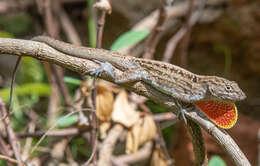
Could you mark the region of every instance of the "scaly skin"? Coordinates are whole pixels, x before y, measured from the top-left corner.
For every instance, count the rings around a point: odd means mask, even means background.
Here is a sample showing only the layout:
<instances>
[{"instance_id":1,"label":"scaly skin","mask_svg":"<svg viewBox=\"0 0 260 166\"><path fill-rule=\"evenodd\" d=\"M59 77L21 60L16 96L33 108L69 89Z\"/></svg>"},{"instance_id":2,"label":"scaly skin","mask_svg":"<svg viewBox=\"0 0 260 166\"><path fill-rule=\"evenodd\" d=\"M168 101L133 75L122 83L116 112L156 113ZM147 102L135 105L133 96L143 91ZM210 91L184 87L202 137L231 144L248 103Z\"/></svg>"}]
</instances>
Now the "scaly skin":
<instances>
[{"instance_id":1,"label":"scaly skin","mask_svg":"<svg viewBox=\"0 0 260 166\"><path fill-rule=\"evenodd\" d=\"M44 36L37 36L31 40L42 42L65 54L76 57L95 61L102 62L101 68L95 73L106 72L114 78L116 83L125 83L139 81L143 81L161 92L171 96L178 101L186 103L193 103L209 117L214 123L223 128L230 128L235 124L237 116L236 109L234 102L242 100L246 98L245 93L241 90L236 82L228 80L224 78L213 76L203 76L192 73L180 67L171 64L153 60L142 59L123 55L117 52L113 52L99 49L77 46L66 43ZM214 108L219 112L219 106L223 106L223 102L228 104L221 108L230 108L227 112L231 110L234 115L232 121L225 126L226 122L222 124L218 123L214 118L217 116L209 115L209 110L202 110L207 108L204 103L210 104L215 107L210 107L214 113ZM113 77L113 71L115 67L124 72L118 77ZM224 117L223 121L227 120L226 119L225 111L219 115Z\"/></svg>"}]
</instances>

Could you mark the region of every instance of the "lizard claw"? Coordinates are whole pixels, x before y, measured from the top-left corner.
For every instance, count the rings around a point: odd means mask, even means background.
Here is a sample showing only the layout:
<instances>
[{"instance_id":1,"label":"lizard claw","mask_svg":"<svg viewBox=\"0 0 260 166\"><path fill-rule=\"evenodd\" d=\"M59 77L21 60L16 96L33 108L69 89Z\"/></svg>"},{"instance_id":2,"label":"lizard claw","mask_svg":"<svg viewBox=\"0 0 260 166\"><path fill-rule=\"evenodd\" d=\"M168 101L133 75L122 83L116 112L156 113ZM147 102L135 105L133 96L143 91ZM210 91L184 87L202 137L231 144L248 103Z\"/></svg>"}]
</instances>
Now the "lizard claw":
<instances>
[{"instance_id":1,"label":"lizard claw","mask_svg":"<svg viewBox=\"0 0 260 166\"><path fill-rule=\"evenodd\" d=\"M187 125L187 120L185 116L186 109L182 107L182 106L177 100L176 105L179 110L179 114L178 112L177 116L180 120L181 117L183 119L185 124Z\"/></svg>"},{"instance_id":2,"label":"lizard claw","mask_svg":"<svg viewBox=\"0 0 260 166\"><path fill-rule=\"evenodd\" d=\"M113 66L109 63L108 62L102 63L104 62L96 61L96 60L94 61L100 64L101 64L100 67L90 72L90 74L95 76L96 78L100 73L105 72L111 76L112 77L114 77L114 75L112 71Z\"/></svg>"},{"instance_id":3,"label":"lizard claw","mask_svg":"<svg viewBox=\"0 0 260 166\"><path fill-rule=\"evenodd\" d=\"M187 125L187 120L185 116L185 112L186 110L182 108L180 108L180 110L177 116L180 120L180 117L183 119L185 124Z\"/></svg>"}]
</instances>

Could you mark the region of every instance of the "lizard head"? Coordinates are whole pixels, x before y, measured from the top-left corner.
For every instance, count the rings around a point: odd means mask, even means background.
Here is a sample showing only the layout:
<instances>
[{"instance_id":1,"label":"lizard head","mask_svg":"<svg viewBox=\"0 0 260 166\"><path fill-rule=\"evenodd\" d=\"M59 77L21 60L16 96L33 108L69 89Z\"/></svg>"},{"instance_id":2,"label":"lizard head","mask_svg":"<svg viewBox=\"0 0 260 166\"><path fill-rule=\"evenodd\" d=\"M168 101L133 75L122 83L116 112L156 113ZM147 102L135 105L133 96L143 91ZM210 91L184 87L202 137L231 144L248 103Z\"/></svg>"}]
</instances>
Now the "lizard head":
<instances>
[{"instance_id":1,"label":"lizard head","mask_svg":"<svg viewBox=\"0 0 260 166\"><path fill-rule=\"evenodd\" d=\"M224 78L209 76L205 82L207 86L207 90L208 89L206 98L203 100L193 102L211 121L215 123L218 127L226 129L231 128L236 123L238 114L237 109L234 103L236 101L242 100L246 98L246 97L245 93L241 90L236 82L225 79Z\"/></svg>"},{"instance_id":2,"label":"lizard head","mask_svg":"<svg viewBox=\"0 0 260 166\"><path fill-rule=\"evenodd\" d=\"M224 78L216 77L210 80L212 81L208 81L208 92L209 92L211 97L218 99L216 100L231 101L237 101L244 100L246 97L245 93L244 93L235 81L230 81Z\"/></svg>"}]
</instances>

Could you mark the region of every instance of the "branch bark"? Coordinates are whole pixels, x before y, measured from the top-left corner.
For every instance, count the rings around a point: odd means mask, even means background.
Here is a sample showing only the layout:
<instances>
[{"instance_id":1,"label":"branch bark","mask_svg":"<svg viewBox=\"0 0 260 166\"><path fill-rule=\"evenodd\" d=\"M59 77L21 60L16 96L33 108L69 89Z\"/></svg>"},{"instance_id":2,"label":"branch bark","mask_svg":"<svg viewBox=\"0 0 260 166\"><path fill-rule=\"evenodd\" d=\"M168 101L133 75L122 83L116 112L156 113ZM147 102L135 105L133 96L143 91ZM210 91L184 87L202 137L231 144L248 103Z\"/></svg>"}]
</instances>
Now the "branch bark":
<instances>
[{"instance_id":1,"label":"branch bark","mask_svg":"<svg viewBox=\"0 0 260 166\"><path fill-rule=\"evenodd\" d=\"M149 158L150 157L152 152L153 144L152 142L148 142L142 147L144 148L142 148L134 154L130 154L122 155L116 157L112 157L112 163L117 163L132 164L142 161Z\"/></svg>"},{"instance_id":2,"label":"branch bark","mask_svg":"<svg viewBox=\"0 0 260 166\"><path fill-rule=\"evenodd\" d=\"M89 72L94 70L99 67L99 65L91 61L79 58L73 57L69 55L64 54L54 49L43 43L33 41L14 39L0 38L0 53L21 56L29 56L37 59L54 63L61 66L79 73L85 73L89 74ZM203 128L207 132L215 138L215 139L222 147L232 159L237 166L251 166L248 160L230 136L223 130L218 128L197 110L185 113L187 118L188 118ZM145 96L157 103L166 106L171 111L177 114L178 112L175 106L174 99L170 96L164 94L156 90L150 86L141 81L139 82L135 82L131 84L124 84L120 85L140 95ZM99 76L101 78L109 81L114 83L114 79L104 73ZM115 70L115 78L121 71L119 70Z\"/></svg>"},{"instance_id":3,"label":"branch bark","mask_svg":"<svg viewBox=\"0 0 260 166\"><path fill-rule=\"evenodd\" d=\"M106 138L103 142L103 144L100 149L99 155L99 159L97 165L98 166L105 166L103 165L109 166L111 165L111 161L112 155L114 148L115 145L117 141L121 135L124 129L122 125L118 124L116 124L109 132L107 137Z\"/></svg>"},{"instance_id":4,"label":"branch bark","mask_svg":"<svg viewBox=\"0 0 260 166\"><path fill-rule=\"evenodd\" d=\"M192 121L188 119L187 121L188 125L187 123L188 130L191 135L192 139L193 148L195 159L195 166L207 166L208 164L208 162L206 150L204 143L204 141L200 127L195 123Z\"/></svg>"},{"instance_id":5,"label":"branch bark","mask_svg":"<svg viewBox=\"0 0 260 166\"><path fill-rule=\"evenodd\" d=\"M11 123L9 117L10 116L8 116L4 118L3 121L7 134L8 138L8 140L11 146L14 153L14 155L17 161L19 161L18 164L20 166L24 165L22 163L21 149L21 145L17 138L17 137L11 125ZM2 116L8 114L6 109L5 104L0 97L0 109L2 113Z\"/></svg>"}]
</instances>

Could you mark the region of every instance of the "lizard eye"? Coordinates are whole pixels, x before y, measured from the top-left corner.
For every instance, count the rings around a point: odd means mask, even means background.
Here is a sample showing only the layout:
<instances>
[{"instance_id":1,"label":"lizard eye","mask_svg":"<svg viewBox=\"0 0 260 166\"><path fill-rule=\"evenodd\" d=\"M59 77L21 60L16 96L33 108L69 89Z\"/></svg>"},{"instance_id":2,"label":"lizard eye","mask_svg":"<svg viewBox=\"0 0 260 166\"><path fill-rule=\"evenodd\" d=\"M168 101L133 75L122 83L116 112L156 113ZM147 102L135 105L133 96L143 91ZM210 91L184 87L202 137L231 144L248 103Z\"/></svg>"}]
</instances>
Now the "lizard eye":
<instances>
[{"instance_id":1,"label":"lizard eye","mask_svg":"<svg viewBox=\"0 0 260 166\"><path fill-rule=\"evenodd\" d=\"M226 87L227 90L231 90L231 87L230 86L226 86Z\"/></svg>"}]
</instances>

